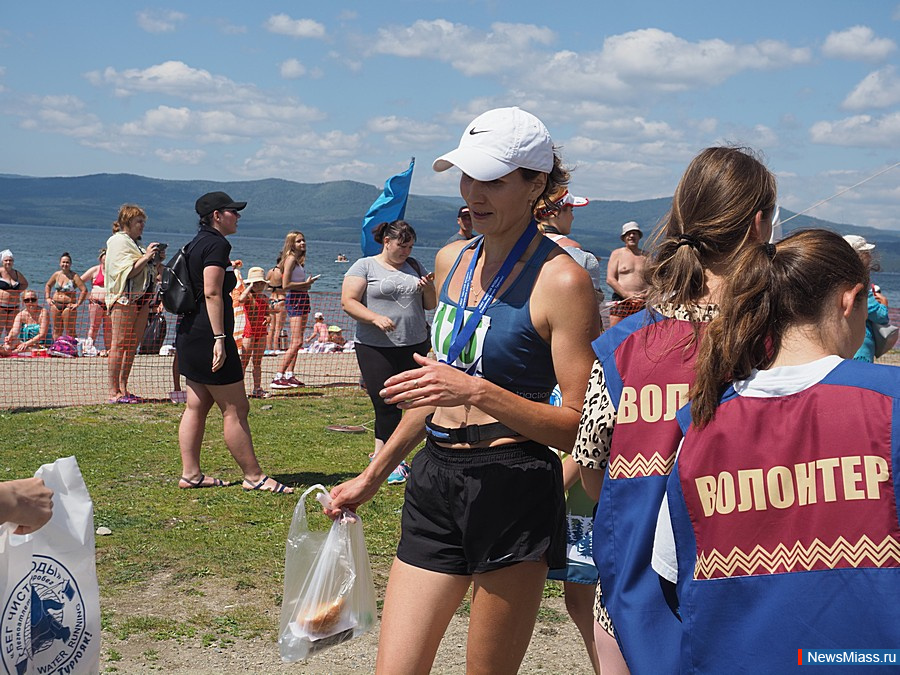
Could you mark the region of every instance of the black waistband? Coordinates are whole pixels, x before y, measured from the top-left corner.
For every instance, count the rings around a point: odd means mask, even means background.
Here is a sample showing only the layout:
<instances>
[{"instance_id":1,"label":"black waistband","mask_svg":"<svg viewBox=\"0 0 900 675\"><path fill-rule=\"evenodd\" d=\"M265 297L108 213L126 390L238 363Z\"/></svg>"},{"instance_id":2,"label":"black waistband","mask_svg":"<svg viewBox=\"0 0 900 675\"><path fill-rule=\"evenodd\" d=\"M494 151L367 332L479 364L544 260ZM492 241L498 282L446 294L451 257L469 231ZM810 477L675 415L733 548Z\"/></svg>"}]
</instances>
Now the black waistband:
<instances>
[{"instance_id":1,"label":"black waistband","mask_svg":"<svg viewBox=\"0 0 900 675\"><path fill-rule=\"evenodd\" d=\"M509 427L498 422L480 425L471 425L459 428L447 428L436 425L432 421L433 415L428 415L426 419L426 431L432 439L439 442L476 444L482 441L505 437L516 437L521 435Z\"/></svg>"}]
</instances>

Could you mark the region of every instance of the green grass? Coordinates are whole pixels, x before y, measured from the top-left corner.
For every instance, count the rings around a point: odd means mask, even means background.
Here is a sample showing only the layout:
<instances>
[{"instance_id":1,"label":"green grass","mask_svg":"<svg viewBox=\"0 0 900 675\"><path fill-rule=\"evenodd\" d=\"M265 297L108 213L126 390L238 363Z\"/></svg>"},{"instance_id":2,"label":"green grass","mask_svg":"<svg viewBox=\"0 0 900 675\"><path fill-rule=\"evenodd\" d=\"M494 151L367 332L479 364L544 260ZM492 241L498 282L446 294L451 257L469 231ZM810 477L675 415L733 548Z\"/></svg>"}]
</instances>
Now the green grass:
<instances>
[{"instance_id":1,"label":"green grass","mask_svg":"<svg viewBox=\"0 0 900 675\"><path fill-rule=\"evenodd\" d=\"M197 636L212 644L227 638L274 634L273 620L254 609L246 613L236 608L215 616L196 615L183 622L119 609L119 604L157 578L167 593L188 603L214 584L237 598L250 593L270 607L281 604L285 543L300 491L317 482L329 487L358 474L366 465L373 443L372 435L329 432L325 427L331 424L367 424L372 418L371 403L362 395L252 401L250 421L256 452L264 471L298 491L291 496L243 492L240 471L223 444L221 416L216 410L209 417L201 457L204 473L239 483L227 488L179 490L180 463L177 430L182 408L175 406L99 406L0 414L0 435L9 440L0 475L9 478L32 475L39 465L74 453L94 503L95 527L108 526L113 534L97 538L97 564L104 627L122 640L138 633L160 640ZM378 578L386 574L397 543L403 488L385 488L361 510L369 552ZM310 527L325 529L331 525L312 501L308 508Z\"/></svg>"},{"instance_id":2,"label":"green grass","mask_svg":"<svg viewBox=\"0 0 900 675\"><path fill-rule=\"evenodd\" d=\"M113 640L104 651L107 672L114 672L126 640L136 637L144 639L142 657L146 664L158 658L153 642L195 640L208 647L227 648L240 639L275 639L283 589L285 544L299 493L316 482L331 487L358 474L366 466L373 443L372 433L352 434L326 431L331 424L362 425L372 421L372 407L366 396L354 395L252 401L250 420L254 443L263 470L297 490L293 496L243 492L238 468L223 444L221 414L210 413L201 458L204 473L239 483L231 487L190 490L177 489L180 467L177 431L182 407L168 405L100 406L0 413L0 435L7 440L0 476L8 478L31 476L40 464L75 454L95 506L95 527L108 526L113 534L96 538L97 562L104 634ZM380 605L399 535L403 488L384 486L373 500L360 509ZM308 507L310 527L325 530L331 525L314 501ZM544 597L559 597L562 584L550 582ZM555 624L561 618L553 611L543 613L541 620ZM458 612L468 616L468 597Z\"/></svg>"}]
</instances>

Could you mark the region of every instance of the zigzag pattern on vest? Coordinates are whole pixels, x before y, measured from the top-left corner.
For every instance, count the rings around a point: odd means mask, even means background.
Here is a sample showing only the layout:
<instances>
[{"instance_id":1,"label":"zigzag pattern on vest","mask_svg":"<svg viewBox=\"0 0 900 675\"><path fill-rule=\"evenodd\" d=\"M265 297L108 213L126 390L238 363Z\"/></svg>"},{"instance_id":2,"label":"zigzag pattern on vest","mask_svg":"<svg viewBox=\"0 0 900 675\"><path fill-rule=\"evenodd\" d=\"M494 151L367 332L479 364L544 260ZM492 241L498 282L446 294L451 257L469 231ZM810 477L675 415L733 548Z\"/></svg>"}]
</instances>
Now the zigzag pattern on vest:
<instances>
[{"instance_id":1,"label":"zigzag pattern on vest","mask_svg":"<svg viewBox=\"0 0 900 675\"><path fill-rule=\"evenodd\" d=\"M630 461L626 460L622 455L616 455L611 459L609 471L610 477L615 479L651 476L665 476L671 473L676 457L675 452L665 456L658 452L646 457L639 453Z\"/></svg>"},{"instance_id":2,"label":"zigzag pattern on vest","mask_svg":"<svg viewBox=\"0 0 900 675\"><path fill-rule=\"evenodd\" d=\"M693 579L703 579L770 574L821 569L872 567L900 567L900 541L889 535L877 544L864 534L854 545L840 536L831 547L817 538L807 547L798 541L791 547L781 543L771 552L758 545L747 553L735 547L727 557L714 548L709 554L699 553Z\"/></svg>"}]
</instances>

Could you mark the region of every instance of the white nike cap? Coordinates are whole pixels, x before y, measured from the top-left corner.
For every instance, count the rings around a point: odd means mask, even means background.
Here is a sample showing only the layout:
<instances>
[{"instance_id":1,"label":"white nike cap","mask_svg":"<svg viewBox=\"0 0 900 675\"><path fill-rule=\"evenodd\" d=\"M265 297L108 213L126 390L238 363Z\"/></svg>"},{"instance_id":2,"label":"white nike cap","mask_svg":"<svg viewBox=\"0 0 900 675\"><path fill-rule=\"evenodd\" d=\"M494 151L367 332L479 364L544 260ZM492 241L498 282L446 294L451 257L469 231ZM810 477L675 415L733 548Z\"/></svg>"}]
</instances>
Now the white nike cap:
<instances>
[{"instance_id":1,"label":"white nike cap","mask_svg":"<svg viewBox=\"0 0 900 675\"><path fill-rule=\"evenodd\" d=\"M550 174L554 164L553 143L547 128L537 117L517 107L508 107L490 110L475 118L464 131L457 148L443 155L434 161L433 168L438 173L457 165L468 176L483 182L494 180L510 173L519 167Z\"/></svg>"}]
</instances>

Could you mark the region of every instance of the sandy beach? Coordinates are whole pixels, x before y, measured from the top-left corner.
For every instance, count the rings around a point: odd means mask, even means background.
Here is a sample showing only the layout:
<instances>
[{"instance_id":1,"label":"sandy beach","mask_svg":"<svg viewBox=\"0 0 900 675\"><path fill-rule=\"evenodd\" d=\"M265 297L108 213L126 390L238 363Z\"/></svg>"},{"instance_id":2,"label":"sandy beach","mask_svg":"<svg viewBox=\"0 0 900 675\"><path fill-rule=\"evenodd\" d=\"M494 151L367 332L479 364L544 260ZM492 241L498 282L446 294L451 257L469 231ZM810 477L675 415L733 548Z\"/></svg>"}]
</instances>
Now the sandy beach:
<instances>
[{"instance_id":1,"label":"sandy beach","mask_svg":"<svg viewBox=\"0 0 900 675\"><path fill-rule=\"evenodd\" d=\"M0 409L14 409L99 404L107 402L107 359L102 357L52 358L13 357L0 360L0 369L7 394L0 404ZM359 388L359 373L355 353L350 352L330 354L300 353L294 375L312 389L328 391L353 391ZM173 386L172 368L174 356L137 355L129 383L132 392L151 402L168 402ZM262 385L267 390L280 361L281 356L268 356L263 359ZM276 395L285 395L309 393L309 388L271 392ZM245 382L249 391L253 385L249 374Z\"/></svg>"}]
</instances>

